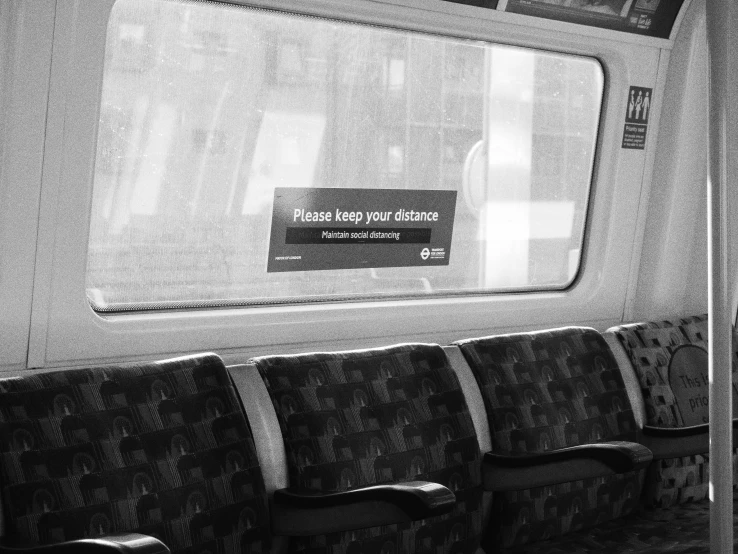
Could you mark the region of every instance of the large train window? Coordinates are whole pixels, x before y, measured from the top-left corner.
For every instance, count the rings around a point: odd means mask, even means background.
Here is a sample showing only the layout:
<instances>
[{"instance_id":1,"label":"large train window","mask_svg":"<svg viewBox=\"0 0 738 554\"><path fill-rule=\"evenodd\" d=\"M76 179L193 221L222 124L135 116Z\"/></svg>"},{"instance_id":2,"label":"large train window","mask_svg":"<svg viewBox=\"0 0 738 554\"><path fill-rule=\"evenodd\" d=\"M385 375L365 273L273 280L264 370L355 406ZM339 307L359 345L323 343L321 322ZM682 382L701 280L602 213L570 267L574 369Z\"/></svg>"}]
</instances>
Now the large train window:
<instances>
[{"instance_id":1,"label":"large train window","mask_svg":"<svg viewBox=\"0 0 738 554\"><path fill-rule=\"evenodd\" d=\"M170 307L219 306L566 289L579 270L604 82L603 69L595 59L243 7L169 0L118 0L109 23L96 160L87 273L87 297L98 312ZM439 191L455 191L449 208L453 223L446 259L438 265L408 263L403 267L350 267L331 264L346 250L326 248L324 267L281 271L267 271L276 189L368 190L379 197L434 196ZM379 259L395 245L375 244Z\"/></svg>"}]
</instances>

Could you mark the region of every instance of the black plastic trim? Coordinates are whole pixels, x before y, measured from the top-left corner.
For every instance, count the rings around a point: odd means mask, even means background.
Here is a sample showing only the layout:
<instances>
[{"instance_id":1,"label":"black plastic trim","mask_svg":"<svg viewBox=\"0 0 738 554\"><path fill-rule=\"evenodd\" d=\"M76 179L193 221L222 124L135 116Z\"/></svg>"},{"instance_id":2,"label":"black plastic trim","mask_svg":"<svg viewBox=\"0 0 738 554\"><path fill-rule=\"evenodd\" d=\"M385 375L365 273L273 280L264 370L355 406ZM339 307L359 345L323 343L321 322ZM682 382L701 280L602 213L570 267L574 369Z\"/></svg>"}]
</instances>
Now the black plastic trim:
<instances>
[{"instance_id":1,"label":"black plastic trim","mask_svg":"<svg viewBox=\"0 0 738 554\"><path fill-rule=\"evenodd\" d=\"M703 424L685 427L661 427L646 425L643 428L643 432L644 436L658 438L674 438L689 437L704 434L709 434L709 423L705 423ZM733 429L738 431L738 419L733 419Z\"/></svg>"},{"instance_id":2,"label":"black plastic trim","mask_svg":"<svg viewBox=\"0 0 738 554\"><path fill-rule=\"evenodd\" d=\"M502 455L489 452L484 455L484 464L492 464L499 467L510 468L518 468L535 466L577 459L585 458L599 461L618 473L636 470L650 463L652 455L649 449L638 443L621 441L572 446L573 447L538 453L529 453L521 455Z\"/></svg>"},{"instance_id":3,"label":"black plastic trim","mask_svg":"<svg viewBox=\"0 0 738 554\"><path fill-rule=\"evenodd\" d=\"M596 478L635 471L645 468L653 459L653 454L646 446L633 442L616 441L575 446L548 452L504 455L489 452L484 454L484 484L486 490L521 490L535 487L548 486L577 480Z\"/></svg>"},{"instance_id":4,"label":"black plastic trim","mask_svg":"<svg viewBox=\"0 0 738 554\"><path fill-rule=\"evenodd\" d=\"M644 426L642 432L642 443L654 452L654 459L658 460L705 454L709 454L709 423L694 426L670 428L666 427ZM738 446L738 419L733 419L733 444Z\"/></svg>"},{"instance_id":5,"label":"black plastic trim","mask_svg":"<svg viewBox=\"0 0 738 554\"><path fill-rule=\"evenodd\" d=\"M54 544L35 546L27 546L14 543L4 536L0 541L0 554L170 554L169 548L156 538L146 535L134 533L125 533L127 534L113 535L91 539L81 539Z\"/></svg>"},{"instance_id":6,"label":"black plastic trim","mask_svg":"<svg viewBox=\"0 0 738 554\"><path fill-rule=\"evenodd\" d=\"M400 523L420 520L450 512L456 503L456 498L453 492L444 486L433 482L413 481L368 487L341 492L326 492L285 489L275 491L273 499L272 522L275 535L306 536Z\"/></svg>"}]
</instances>

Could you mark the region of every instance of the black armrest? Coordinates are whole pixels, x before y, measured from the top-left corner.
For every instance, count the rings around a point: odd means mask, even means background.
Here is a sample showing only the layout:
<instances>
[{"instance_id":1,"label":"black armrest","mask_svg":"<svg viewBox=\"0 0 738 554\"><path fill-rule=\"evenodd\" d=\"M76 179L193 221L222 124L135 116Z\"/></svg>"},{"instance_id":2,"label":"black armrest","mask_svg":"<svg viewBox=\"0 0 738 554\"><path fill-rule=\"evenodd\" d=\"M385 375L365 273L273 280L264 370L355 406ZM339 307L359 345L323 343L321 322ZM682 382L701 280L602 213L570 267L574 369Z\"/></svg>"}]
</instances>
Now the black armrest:
<instances>
[{"instance_id":1,"label":"black armrest","mask_svg":"<svg viewBox=\"0 0 738 554\"><path fill-rule=\"evenodd\" d=\"M566 482L601 477L638 470L647 466L651 461L653 456L649 449L638 443L616 441L583 445L539 453L534 453L502 455L489 452L484 455L483 461L484 485L486 490L506 491L553 485Z\"/></svg>"},{"instance_id":2,"label":"black armrest","mask_svg":"<svg viewBox=\"0 0 738 554\"><path fill-rule=\"evenodd\" d=\"M652 450L656 460L704 454L709 453L709 423L692 426L672 428L664 427L644 426L642 430L642 443ZM738 419L733 419L733 442L734 448L738 447Z\"/></svg>"},{"instance_id":3,"label":"black armrest","mask_svg":"<svg viewBox=\"0 0 738 554\"><path fill-rule=\"evenodd\" d=\"M456 501L454 493L440 484L420 481L408 482L367 487L344 492L325 493L290 489L276 490L273 498L272 525L275 535L306 536L415 521L450 512Z\"/></svg>"},{"instance_id":4,"label":"black armrest","mask_svg":"<svg viewBox=\"0 0 738 554\"><path fill-rule=\"evenodd\" d=\"M4 537L0 541L0 554L169 554L169 548L156 538L146 535L134 533L126 533L128 534L112 535L91 539L82 539L47 545L35 546L24 546L16 544Z\"/></svg>"}]
</instances>

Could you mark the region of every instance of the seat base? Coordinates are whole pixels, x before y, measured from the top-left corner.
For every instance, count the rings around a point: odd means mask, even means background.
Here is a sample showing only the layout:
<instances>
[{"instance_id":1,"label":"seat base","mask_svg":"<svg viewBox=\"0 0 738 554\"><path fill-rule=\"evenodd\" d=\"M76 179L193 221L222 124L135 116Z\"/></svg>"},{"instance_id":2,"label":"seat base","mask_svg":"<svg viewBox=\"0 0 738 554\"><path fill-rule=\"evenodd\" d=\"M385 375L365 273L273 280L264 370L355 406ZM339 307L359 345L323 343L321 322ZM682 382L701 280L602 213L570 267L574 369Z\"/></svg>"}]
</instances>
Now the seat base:
<instances>
[{"instance_id":1,"label":"seat base","mask_svg":"<svg viewBox=\"0 0 738 554\"><path fill-rule=\"evenodd\" d=\"M581 554L586 553L609 554L627 553L650 554L708 554L710 550L710 502L706 501L687 503L668 507L650 510L643 509L627 516L598 525L593 528L575 532L549 540L539 541L525 545L496 551L490 544L486 549L487 554ZM734 527L738 522L738 491L734 491ZM735 534L734 550L738 552L738 534Z\"/></svg>"}]
</instances>

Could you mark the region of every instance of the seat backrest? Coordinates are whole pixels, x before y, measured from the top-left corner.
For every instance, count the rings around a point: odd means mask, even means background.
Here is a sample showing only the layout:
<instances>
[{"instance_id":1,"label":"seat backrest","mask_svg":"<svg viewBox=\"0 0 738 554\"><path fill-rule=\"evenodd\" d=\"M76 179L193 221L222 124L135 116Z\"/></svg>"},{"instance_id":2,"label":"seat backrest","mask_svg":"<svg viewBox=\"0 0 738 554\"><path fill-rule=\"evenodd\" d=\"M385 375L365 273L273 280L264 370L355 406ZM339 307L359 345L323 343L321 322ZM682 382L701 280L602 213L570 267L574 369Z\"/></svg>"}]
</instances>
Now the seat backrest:
<instances>
[{"instance_id":1,"label":"seat backrest","mask_svg":"<svg viewBox=\"0 0 738 554\"><path fill-rule=\"evenodd\" d=\"M494 451L499 453L522 452L539 452L582 444L612 440L636 440L636 427L624 383L611 351L599 333L593 329L571 328L462 340L458 344L479 383L489 416Z\"/></svg>"},{"instance_id":2,"label":"seat backrest","mask_svg":"<svg viewBox=\"0 0 738 554\"><path fill-rule=\"evenodd\" d=\"M344 552L380 545L393 545L390 550L414 552L431 548L438 552L476 552L481 532L481 480L480 453L473 425L458 382L441 347L434 345L408 344L360 351L262 357L251 360L263 377L275 408L284 439L289 469L290 486L302 489L326 491L343 491L376 484L415 480L433 481L449 487L457 496L457 505L451 514L411 524L368 529L326 536L294 539L293 550Z\"/></svg>"},{"instance_id":3,"label":"seat backrest","mask_svg":"<svg viewBox=\"0 0 738 554\"><path fill-rule=\"evenodd\" d=\"M595 442L636 439L637 428L624 383L611 351L600 334L591 328L570 327L545 331L468 339L457 342L479 384L487 411L492 439L492 452L511 455L546 451ZM495 493L491 521L500 523L493 529L494 541L509 546L558 535L626 514L635 509L642 482L642 471L588 482L582 481L523 491Z\"/></svg>"},{"instance_id":4,"label":"seat backrest","mask_svg":"<svg viewBox=\"0 0 738 554\"><path fill-rule=\"evenodd\" d=\"M608 330L604 335L614 350L620 348L624 355L617 356L630 364L639 383L644 405L644 424L661 427L683 427L706 423L709 419L708 396L708 323L706 314L677 319L621 325ZM662 507L706 498L709 490L709 462L706 454L656 461L650 466L646 480L643 503ZM733 358L733 415L738 417L738 402L736 364L736 353Z\"/></svg>"},{"instance_id":5,"label":"seat backrest","mask_svg":"<svg viewBox=\"0 0 738 554\"><path fill-rule=\"evenodd\" d=\"M667 427L681 427L701 424L709 421L708 398L708 323L706 314L678 319L629 324L611 328L605 334L615 338L626 354L639 380L645 405L645 424ZM736 369L736 353L733 358L733 373L734 391L738 380ZM734 415L738 404L738 394L734 394Z\"/></svg>"},{"instance_id":6,"label":"seat backrest","mask_svg":"<svg viewBox=\"0 0 738 554\"><path fill-rule=\"evenodd\" d=\"M268 511L263 481L248 425L221 359L212 353L152 363L129 364L113 367L67 370L0 379L0 482L9 536L25 544L46 544L123 532L137 532L157 537L174 552L269 552L270 546Z\"/></svg>"}]
</instances>

